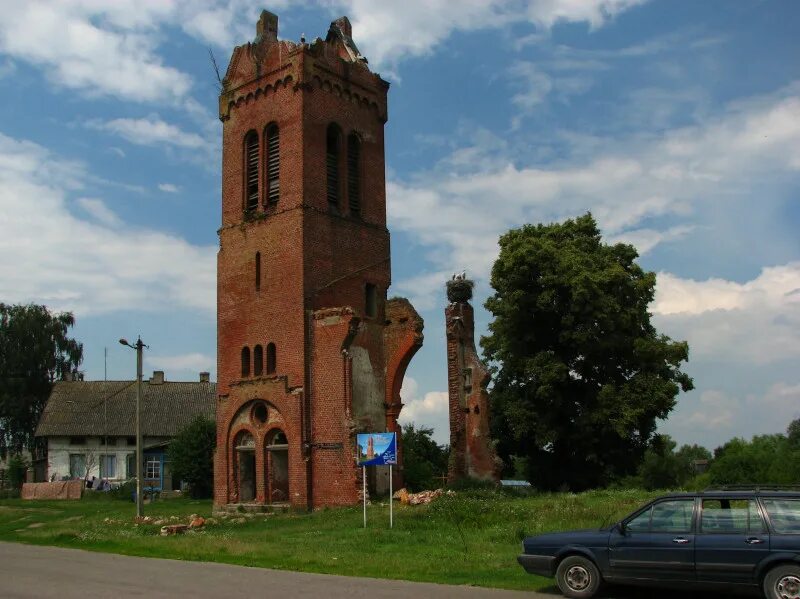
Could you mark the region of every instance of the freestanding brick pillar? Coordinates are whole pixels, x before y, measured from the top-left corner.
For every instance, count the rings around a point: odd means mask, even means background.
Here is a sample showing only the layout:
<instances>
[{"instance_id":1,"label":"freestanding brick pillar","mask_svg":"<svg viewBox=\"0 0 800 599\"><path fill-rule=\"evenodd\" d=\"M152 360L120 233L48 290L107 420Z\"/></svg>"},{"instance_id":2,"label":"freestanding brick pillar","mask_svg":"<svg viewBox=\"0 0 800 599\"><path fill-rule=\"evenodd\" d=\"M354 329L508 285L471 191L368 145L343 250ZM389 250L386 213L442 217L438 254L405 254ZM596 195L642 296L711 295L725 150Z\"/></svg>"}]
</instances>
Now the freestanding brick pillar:
<instances>
[{"instance_id":1,"label":"freestanding brick pillar","mask_svg":"<svg viewBox=\"0 0 800 599\"><path fill-rule=\"evenodd\" d=\"M478 357L474 341L474 313L471 303L473 283L463 275L454 275L452 280L447 282L447 295L449 303L445 310L447 347L450 432L450 456L448 474L449 483L465 478L493 481L499 480L500 462L496 455L489 433L489 399L486 387L490 379L487 368Z\"/></svg>"},{"instance_id":2,"label":"freestanding brick pillar","mask_svg":"<svg viewBox=\"0 0 800 599\"><path fill-rule=\"evenodd\" d=\"M389 84L371 71L353 41L350 23L345 16L331 23L325 39L296 43L278 39L278 17L264 10L258 22L255 41L234 48L219 99L219 116L223 124L222 173L222 218L218 259L218 365L217 446L215 458L215 506L286 504L305 507L357 503L361 484L354 451L355 433L396 430L401 406L399 392L407 365L422 343L422 320L406 299L386 300L391 280L389 234L386 225L384 138ZM371 470L371 492L388 488L387 472Z\"/></svg>"}]
</instances>

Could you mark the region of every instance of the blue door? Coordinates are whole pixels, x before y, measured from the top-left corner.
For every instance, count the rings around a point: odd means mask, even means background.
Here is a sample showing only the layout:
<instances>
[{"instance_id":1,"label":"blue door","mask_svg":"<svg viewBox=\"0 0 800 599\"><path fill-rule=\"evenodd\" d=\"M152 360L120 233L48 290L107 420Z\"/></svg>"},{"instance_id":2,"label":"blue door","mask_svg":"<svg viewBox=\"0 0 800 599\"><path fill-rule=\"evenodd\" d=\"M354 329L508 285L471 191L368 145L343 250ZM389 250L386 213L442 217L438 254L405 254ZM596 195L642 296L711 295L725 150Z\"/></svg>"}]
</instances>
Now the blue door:
<instances>
[{"instance_id":1,"label":"blue door","mask_svg":"<svg viewBox=\"0 0 800 599\"><path fill-rule=\"evenodd\" d=\"M755 570L759 562L768 555L770 548L770 540L756 500L752 498L743 498L722 497L718 498L703 498L701 506L699 530L695 540L696 550L696 568L698 581L737 583L755 583Z\"/></svg>"},{"instance_id":2,"label":"blue door","mask_svg":"<svg viewBox=\"0 0 800 599\"><path fill-rule=\"evenodd\" d=\"M626 522L623 531L615 529L609 538L610 578L634 580L695 581L694 548L694 520L695 500L691 498L678 498L656 502Z\"/></svg>"}]
</instances>

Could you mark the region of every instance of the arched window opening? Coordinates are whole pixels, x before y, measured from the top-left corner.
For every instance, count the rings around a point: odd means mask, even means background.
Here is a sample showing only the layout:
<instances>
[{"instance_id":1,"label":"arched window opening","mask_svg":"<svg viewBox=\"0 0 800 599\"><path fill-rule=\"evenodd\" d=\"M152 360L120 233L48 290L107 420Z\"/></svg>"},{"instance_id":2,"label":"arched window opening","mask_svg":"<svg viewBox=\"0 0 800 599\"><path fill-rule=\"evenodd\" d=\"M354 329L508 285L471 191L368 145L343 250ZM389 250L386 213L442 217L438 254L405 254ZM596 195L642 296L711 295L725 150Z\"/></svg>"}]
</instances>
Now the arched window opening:
<instances>
[{"instance_id":1,"label":"arched window opening","mask_svg":"<svg viewBox=\"0 0 800 599\"><path fill-rule=\"evenodd\" d=\"M266 185L267 201L268 205L273 206L278 203L280 193L279 184L280 166L279 143L279 130L277 125L273 123L266 128Z\"/></svg>"},{"instance_id":2,"label":"arched window opening","mask_svg":"<svg viewBox=\"0 0 800 599\"><path fill-rule=\"evenodd\" d=\"M263 371L263 349L261 345L257 345L254 347L253 358L253 370L255 376L260 376Z\"/></svg>"},{"instance_id":3,"label":"arched window opening","mask_svg":"<svg viewBox=\"0 0 800 599\"><path fill-rule=\"evenodd\" d=\"M259 192L258 188L259 178L259 143L258 134L254 131L250 131L245 138L245 207L246 211L253 211L257 209L259 200Z\"/></svg>"},{"instance_id":4,"label":"arched window opening","mask_svg":"<svg viewBox=\"0 0 800 599\"><path fill-rule=\"evenodd\" d=\"M269 343L267 347L266 366L266 374L270 375L275 373L276 369L276 348L274 343Z\"/></svg>"},{"instance_id":5,"label":"arched window opening","mask_svg":"<svg viewBox=\"0 0 800 599\"><path fill-rule=\"evenodd\" d=\"M256 252L255 259L255 290L260 292L261 282L261 257L260 252Z\"/></svg>"},{"instance_id":6,"label":"arched window opening","mask_svg":"<svg viewBox=\"0 0 800 599\"><path fill-rule=\"evenodd\" d=\"M250 377L250 351L249 347L243 347L241 354L241 368L242 378Z\"/></svg>"},{"instance_id":7,"label":"arched window opening","mask_svg":"<svg viewBox=\"0 0 800 599\"><path fill-rule=\"evenodd\" d=\"M367 317L375 317L377 313L377 297L376 286L373 284L367 283L365 289L365 312Z\"/></svg>"},{"instance_id":8,"label":"arched window opening","mask_svg":"<svg viewBox=\"0 0 800 599\"><path fill-rule=\"evenodd\" d=\"M327 131L326 149L327 185L327 197L329 208L336 210L339 208L339 189L340 185L339 168L339 158L340 136L339 127L335 124L330 124Z\"/></svg>"},{"instance_id":9,"label":"arched window opening","mask_svg":"<svg viewBox=\"0 0 800 599\"><path fill-rule=\"evenodd\" d=\"M280 448L284 446L288 445L288 441L284 432L276 428L267 435L266 444L269 447L276 447Z\"/></svg>"},{"instance_id":10,"label":"arched window opening","mask_svg":"<svg viewBox=\"0 0 800 599\"><path fill-rule=\"evenodd\" d=\"M358 137L355 133L351 133L348 137L347 171L348 201L350 213L358 217L361 211L360 192L360 141Z\"/></svg>"}]
</instances>

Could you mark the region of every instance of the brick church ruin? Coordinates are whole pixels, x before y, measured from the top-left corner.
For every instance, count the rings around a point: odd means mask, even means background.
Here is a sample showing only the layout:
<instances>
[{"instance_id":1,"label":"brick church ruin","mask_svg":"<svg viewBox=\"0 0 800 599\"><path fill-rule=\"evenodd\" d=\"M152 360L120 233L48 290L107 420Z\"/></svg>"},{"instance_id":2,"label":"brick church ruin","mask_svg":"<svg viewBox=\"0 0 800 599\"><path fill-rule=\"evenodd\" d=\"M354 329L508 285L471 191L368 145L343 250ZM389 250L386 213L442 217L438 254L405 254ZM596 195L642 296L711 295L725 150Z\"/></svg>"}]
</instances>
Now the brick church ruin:
<instances>
[{"instance_id":1,"label":"brick church ruin","mask_svg":"<svg viewBox=\"0 0 800 599\"><path fill-rule=\"evenodd\" d=\"M400 390L408 363L422 343L422 320L406 299L386 299L391 280L389 234L386 224L384 138L389 84L371 71L353 41L347 17L332 23L325 39L295 43L277 39L278 18L265 10L258 21L256 40L234 49L219 98L219 114L223 124L222 219L218 260L218 335L217 438L214 503L218 509L237 504L288 504L302 508L358 502L362 476L355 464L355 433L399 430ZM371 469L373 491L382 491L388 482L385 472Z\"/></svg>"}]
</instances>

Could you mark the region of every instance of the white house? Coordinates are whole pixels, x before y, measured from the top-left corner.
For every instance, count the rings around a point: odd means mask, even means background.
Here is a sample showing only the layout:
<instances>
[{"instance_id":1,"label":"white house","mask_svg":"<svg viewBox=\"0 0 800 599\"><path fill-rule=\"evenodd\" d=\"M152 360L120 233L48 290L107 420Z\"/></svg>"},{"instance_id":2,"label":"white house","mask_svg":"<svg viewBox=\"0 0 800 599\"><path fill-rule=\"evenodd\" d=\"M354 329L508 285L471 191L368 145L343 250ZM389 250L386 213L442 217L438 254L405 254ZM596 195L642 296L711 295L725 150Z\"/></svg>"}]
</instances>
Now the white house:
<instances>
[{"instance_id":1,"label":"white house","mask_svg":"<svg viewBox=\"0 0 800 599\"><path fill-rule=\"evenodd\" d=\"M105 479L118 483L135 476L135 413L136 381L60 381L55 383L36 431L36 436L45 438L47 446L47 480L84 479ZM144 454L144 486L159 490L176 489L179 481L173 481L166 455L166 448L174 436L200 415L215 419L216 384L209 381L208 373L201 373L199 382L167 382L162 371L156 371L151 379L142 383L142 427Z\"/></svg>"}]
</instances>

